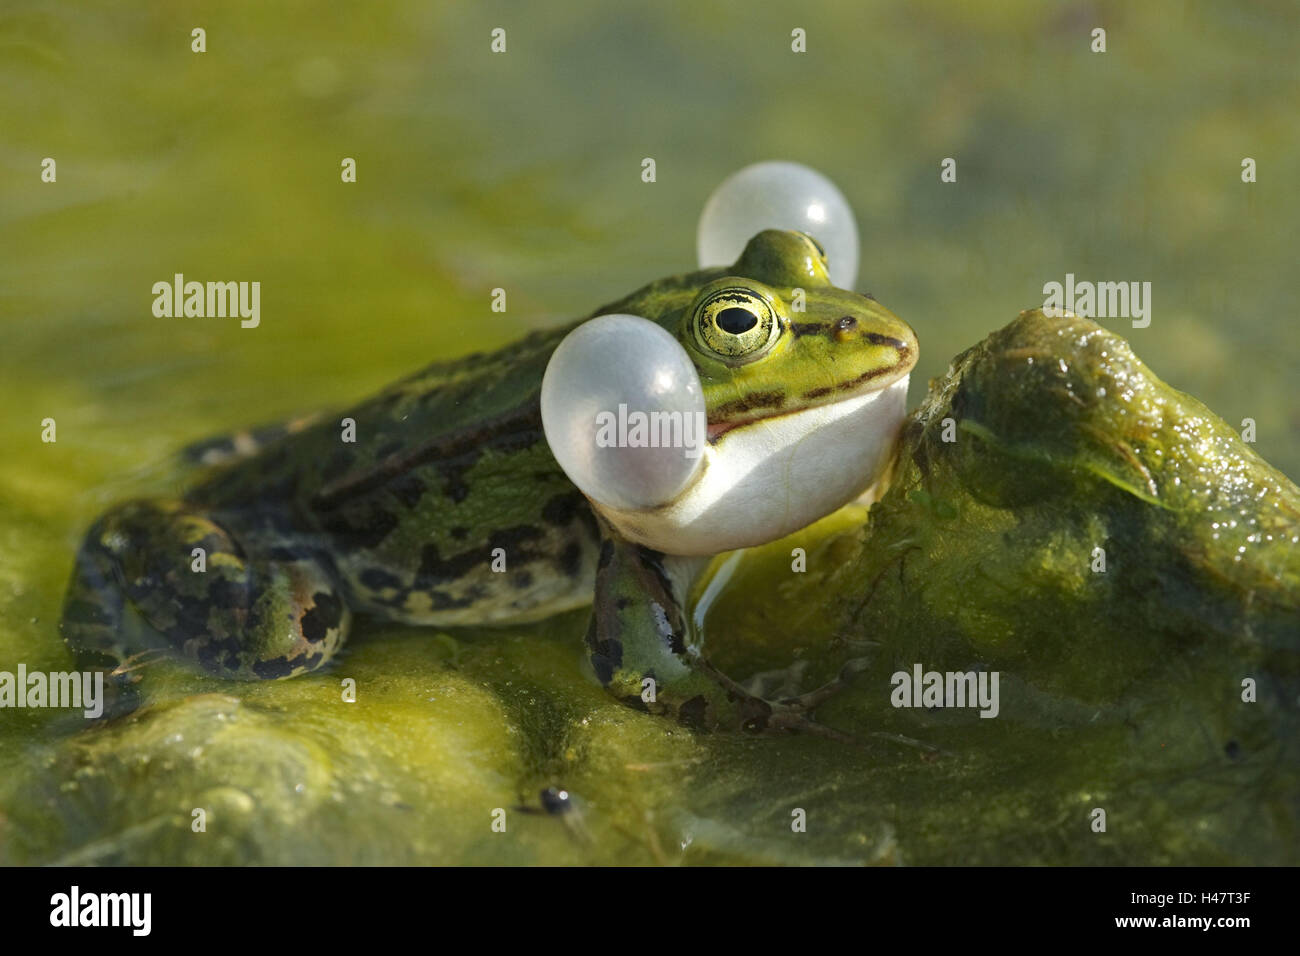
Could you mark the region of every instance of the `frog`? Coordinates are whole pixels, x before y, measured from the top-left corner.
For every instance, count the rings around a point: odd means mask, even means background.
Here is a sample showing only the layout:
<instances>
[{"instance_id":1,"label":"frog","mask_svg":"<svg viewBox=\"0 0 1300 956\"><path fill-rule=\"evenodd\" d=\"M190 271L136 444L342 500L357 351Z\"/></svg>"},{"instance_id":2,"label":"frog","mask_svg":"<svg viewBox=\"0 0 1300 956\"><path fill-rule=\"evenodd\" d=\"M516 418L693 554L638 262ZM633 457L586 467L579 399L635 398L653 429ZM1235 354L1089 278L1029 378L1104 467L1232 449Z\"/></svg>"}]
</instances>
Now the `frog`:
<instances>
[{"instance_id":1,"label":"frog","mask_svg":"<svg viewBox=\"0 0 1300 956\"><path fill-rule=\"evenodd\" d=\"M79 658L123 676L154 654L183 659L207 674L234 680L284 680L325 668L337 657L358 617L438 629L521 625L591 605L582 647L588 673L621 702L698 730L798 731L815 728L814 709L853 674L799 696L770 701L713 667L692 634L685 607L692 587L714 555L779 539L878 489L887 481L905 413L907 382L920 352L914 330L871 296L832 285L825 248L807 233L769 228L751 237L735 263L656 280L572 323L532 332L506 348L433 363L341 412L311 415L198 443L186 452L201 472L176 498L128 500L108 510L85 532L65 599L60 629ZM675 500L639 510L611 508L581 492L558 465L544 434L539 397L549 359L568 334L584 321L617 314L643 317L675 336L698 374L707 416L706 468Z\"/></svg>"}]
</instances>

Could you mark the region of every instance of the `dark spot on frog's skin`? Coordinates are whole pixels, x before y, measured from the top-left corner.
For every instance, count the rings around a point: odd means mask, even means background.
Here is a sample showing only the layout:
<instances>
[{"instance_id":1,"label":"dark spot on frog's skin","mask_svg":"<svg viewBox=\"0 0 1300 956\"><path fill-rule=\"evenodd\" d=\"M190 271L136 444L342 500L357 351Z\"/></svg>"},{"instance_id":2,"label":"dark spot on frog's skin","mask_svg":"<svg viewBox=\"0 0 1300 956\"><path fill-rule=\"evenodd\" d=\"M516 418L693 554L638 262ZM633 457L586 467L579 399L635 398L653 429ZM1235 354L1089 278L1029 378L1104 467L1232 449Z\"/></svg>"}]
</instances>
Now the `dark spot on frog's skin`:
<instances>
[{"instance_id":1,"label":"dark spot on frog's skin","mask_svg":"<svg viewBox=\"0 0 1300 956\"><path fill-rule=\"evenodd\" d=\"M525 570L516 572L511 577L511 583L514 588L518 590L523 590L532 586L534 579L532 574Z\"/></svg>"},{"instance_id":2,"label":"dark spot on frog's skin","mask_svg":"<svg viewBox=\"0 0 1300 956\"><path fill-rule=\"evenodd\" d=\"M388 486L388 490L405 506L412 509L416 507L427 489L425 484L415 474L406 474L392 480Z\"/></svg>"},{"instance_id":3,"label":"dark spot on frog's skin","mask_svg":"<svg viewBox=\"0 0 1300 956\"><path fill-rule=\"evenodd\" d=\"M246 606L248 598L247 589L243 584L234 582L224 577L217 577L209 583L207 590L207 602L212 605L223 608L236 608Z\"/></svg>"},{"instance_id":4,"label":"dark spot on frog's skin","mask_svg":"<svg viewBox=\"0 0 1300 956\"><path fill-rule=\"evenodd\" d=\"M725 421L744 413L758 409L773 409L782 407L786 396L785 392L775 391L767 392L753 392L740 399L724 404L713 410L711 417L713 421Z\"/></svg>"},{"instance_id":5,"label":"dark spot on frog's skin","mask_svg":"<svg viewBox=\"0 0 1300 956\"><path fill-rule=\"evenodd\" d=\"M698 730L708 730L708 701L702 694L683 702L678 709L678 716L679 722L688 727Z\"/></svg>"},{"instance_id":6,"label":"dark spot on frog's skin","mask_svg":"<svg viewBox=\"0 0 1300 956\"><path fill-rule=\"evenodd\" d=\"M607 685L611 682L617 666L614 660L605 653L601 652L592 652L591 661L595 674L602 685ZM605 648L614 648L621 660L621 644L616 641L601 642Z\"/></svg>"},{"instance_id":7,"label":"dark spot on frog's skin","mask_svg":"<svg viewBox=\"0 0 1300 956\"><path fill-rule=\"evenodd\" d=\"M379 591L390 589L401 589L403 585L400 578L380 568L368 568L360 573L359 580L368 590Z\"/></svg>"},{"instance_id":8,"label":"dark spot on frog's skin","mask_svg":"<svg viewBox=\"0 0 1300 956\"><path fill-rule=\"evenodd\" d=\"M463 609L470 606L474 603L474 599L468 596L457 598L446 592L430 588L423 591L430 598L430 607L435 611Z\"/></svg>"},{"instance_id":9,"label":"dark spot on frog's skin","mask_svg":"<svg viewBox=\"0 0 1300 956\"><path fill-rule=\"evenodd\" d=\"M422 550L420 564L415 577L414 590L429 590L432 585L460 579L473 570L491 564L493 550L500 548L505 551L508 561L525 564L538 559L539 555L527 543L541 537L543 532L535 526L521 525L497 531L491 535L486 545L444 558L436 544L426 544Z\"/></svg>"},{"instance_id":10,"label":"dark spot on frog's skin","mask_svg":"<svg viewBox=\"0 0 1300 956\"><path fill-rule=\"evenodd\" d=\"M857 317L846 315L831 323L816 322L802 323L791 323L790 328L796 339L810 335L824 335L834 340L839 336L853 331L858 325ZM874 341L869 334L868 339Z\"/></svg>"},{"instance_id":11,"label":"dark spot on frog's skin","mask_svg":"<svg viewBox=\"0 0 1300 956\"><path fill-rule=\"evenodd\" d=\"M1239 758L1241 754L1241 750L1237 741L1233 740L1227 743L1224 748L1226 756L1230 759L1235 760Z\"/></svg>"},{"instance_id":12,"label":"dark spot on frog's skin","mask_svg":"<svg viewBox=\"0 0 1300 956\"><path fill-rule=\"evenodd\" d=\"M400 523L396 515L371 502L354 508L342 509L328 513L323 522L324 529L339 537L342 550L369 550L378 546Z\"/></svg>"},{"instance_id":13,"label":"dark spot on frog's skin","mask_svg":"<svg viewBox=\"0 0 1300 956\"><path fill-rule=\"evenodd\" d=\"M237 585L229 593L234 597L230 604L220 604L213 602L210 590L196 596L180 592L172 593L170 610L174 618L171 625L163 627L165 633L181 634L180 643L188 639L184 632L196 630L201 633L209 630L209 617L214 614L219 616L228 610L246 607L249 603L247 591ZM221 643L213 634L209 634L209 646L216 646ZM140 597L155 589L157 585L151 585Z\"/></svg>"},{"instance_id":14,"label":"dark spot on frog's skin","mask_svg":"<svg viewBox=\"0 0 1300 956\"><path fill-rule=\"evenodd\" d=\"M593 512L582 493L575 491L568 491L551 497L544 506L542 512L542 519L551 526L564 529L568 529L577 523L583 527L590 539L598 539L601 535ZM567 571L572 575L576 575L580 562L580 555L578 564L573 571ZM550 478L546 474L540 478Z\"/></svg>"},{"instance_id":15,"label":"dark spot on frog's skin","mask_svg":"<svg viewBox=\"0 0 1300 956\"><path fill-rule=\"evenodd\" d=\"M887 346L897 351L901 356L905 356L909 350L907 343L899 339L879 333L870 332L863 335L871 344Z\"/></svg>"},{"instance_id":16,"label":"dark spot on frog's skin","mask_svg":"<svg viewBox=\"0 0 1300 956\"><path fill-rule=\"evenodd\" d=\"M436 581L455 580L466 574L473 567L482 562L482 555L469 551L464 551L453 558L443 558L438 546L430 544L420 550L420 567L415 573L415 589L420 592Z\"/></svg>"},{"instance_id":17,"label":"dark spot on frog's skin","mask_svg":"<svg viewBox=\"0 0 1300 956\"><path fill-rule=\"evenodd\" d=\"M597 623L595 614L592 614L585 637L585 642L590 650L590 661L594 671L601 684L607 686L611 681L615 672L622 662L622 642L614 638L597 640Z\"/></svg>"},{"instance_id":18,"label":"dark spot on frog's skin","mask_svg":"<svg viewBox=\"0 0 1300 956\"><path fill-rule=\"evenodd\" d=\"M489 556L492 550L499 548L503 549L509 558L513 558L516 562L535 560L540 556L522 546L527 542L543 537L543 530L533 525L519 525L499 530L490 535L487 545L487 552Z\"/></svg>"},{"instance_id":19,"label":"dark spot on frog's skin","mask_svg":"<svg viewBox=\"0 0 1300 956\"><path fill-rule=\"evenodd\" d=\"M569 793L565 790L554 787L549 787L540 791L540 801L544 810L550 815L558 815L566 813L572 810L573 806Z\"/></svg>"},{"instance_id":20,"label":"dark spot on frog's skin","mask_svg":"<svg viewBox=\"0 0 1300 956\"><path fill-rule=\"evenodd\" d=\"M195 653L195 657L199 664L210 673L220 673L223 666L222 661L231 659L238 660L238 642L230 640L213 640L199 647ZM185 638L185 633L169 631L166 636L177 647L183 646Z\"/></svg>"},{"instance_id":21,"label":"dark spot on frog's skin","mask_svg":"<svg viewBox=\"0 0 1300 956\"><path fill-rule=\"evenodd\" d=\"M849 381L830 386L817 388L804 393L804 399L816 399L835 392L852 390L873 378L891 372L900 365L905 363L908 353L906 346L902 343L884 336L877 337L891 343L897 343L899 347L898 361L893 365L871 370ZM869 333L867 337L871 338L876 333Z\"/></svg>"},{"instance_id":22,"label":"dark spot on frog's skin","mask_svg":"<svg viewBox=\"0 0 1300 956\"><path fill-rule=\"evenodd\" d=\"M467 527L461 526L456 526L451 528L449 532L452 537L457 540L463 540L467 537L469 532Z\"/></svg>"},{"instance_id":23,"label":"dark spot on frog's skin","mask_svg":"<svg viewBox=\"0 0 1300 956\"><path fill-rule=\"evenodd\" d=\"M649 575L649 580L643 580L652 610L659 635L673 654L681 656L686 653L680 608L673 594L672 584L664 567L662 553L638 546L637 554L642 567Z\"/></svg>"},{"instance_id":24,"label":"dark spot on frog's skin","mask_svg":"<svg viewBox=\"0 0 1300 956\"><path fill-rule=\"evenodd\" d=\"M286 659L267 660L253 663L253 670L261 679L273 679L285 677L292 673L297 665L293 661Z\"/></svg>"},{"instance_id":25,"label":"dark spot on frog's skin","mask_svg":"<svg viewBox=\"0 0 1300 956\"><path fill-rule=\"evenodd\" d=\"M615 606L617 610L626 610L633 603L631 599L624 596L616 599Z\"/></svg>"},{"instance_id":26,"label":"dark spot on frog's skin","mask_svg":"<svg viewBox=\"0 0 1300 956\"><path fill-rule=\"evenodd\" d=\"M561 572L570 577L577 577L582 567L583 550L580 544L576 542L570 542L561 553L558 562Z\"/></svg>"},{"instance_id":27,"label":"dark spot on frog's skin","mask_svg":"<svg viewBox=\"0 0 1300 956\"><path fill-rule=\"evenodd\" d=\"M530 413L539 417L535 427L521 427L518 421L508 420L471 432L459 439L463 443L455 453L428 463L443 479L442 492L456 504L464 501L472 490L466 479L467 474L479 461L487 448L502 455L516 454L533 446L542 438L538 409Z\"/></svg>"},{"instance_id":28,"label":"dark spot on frog's skin","mask_svg":"<svg viewBox=\"0 0 1300 956\"><path fill-rule=\"evenodd\" d=\"M672 602L665 604L653 600L650 605L655 616L656 627L660 638L674 655L681 656L686 653L685 643L683 638L680 618L675 614L676 608Z\"/></svg>"},{"instance_id":29,"label":"dark spot on frog's skin","mask_svg":"<svg viewBox=\"0 0 1300 956\"><path fill-rule=\"evenodd\" d=\"M337 596L327 592L317 592L312 597L314 606L302 616L300 623L301 632L308 642L317 643L325 638L330 630L337 628L341 621L343 606Z\"/></svg>"},{"instance_id":30,"label":"dark spot on frog's skin","mask_svg":"<svg viewBox=\"0 0 1300 956\"><path fill-rule=\"evenodd\" d=\"M455 469L449 468L442 470L443 478L442 493L454 503L460 504L469 496L471 489L465 478L468 467Z\"/></svg>"},{"instance_id":31,"label":"dark spot on frog's skin","mask_svg":"<svg viewBox=\"0 0 1300 956\"><path fill-rule=\"evenodd\" d=\"M581 493L575 492L568 492L553 496L547 501L542 510L542 516L545 521L553 526L562 527L568 526L579 512L580 508L585 505L585 500Z\"/></svg>"}]
</instances>

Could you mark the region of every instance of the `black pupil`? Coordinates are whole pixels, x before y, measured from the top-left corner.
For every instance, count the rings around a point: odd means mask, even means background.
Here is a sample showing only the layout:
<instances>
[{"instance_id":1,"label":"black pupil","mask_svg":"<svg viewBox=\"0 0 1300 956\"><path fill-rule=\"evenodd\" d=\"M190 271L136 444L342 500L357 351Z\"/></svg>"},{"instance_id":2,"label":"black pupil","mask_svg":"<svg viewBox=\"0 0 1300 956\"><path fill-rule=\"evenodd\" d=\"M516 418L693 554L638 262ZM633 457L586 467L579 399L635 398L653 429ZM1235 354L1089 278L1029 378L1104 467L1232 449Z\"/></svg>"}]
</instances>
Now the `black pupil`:
<instances>
[{"instance_id":1,"label":"black pupil","mask_svg":"<svg viewBox=\"0 0 1300 956\"><path fill-rule=\"evenodd\" d=\"M731 307L723 310L716 317L716 325L724 331L734 335L738 335L748 331L757 325L757 318L747 309L740 307Z\"/></svg>"}]
</instances>

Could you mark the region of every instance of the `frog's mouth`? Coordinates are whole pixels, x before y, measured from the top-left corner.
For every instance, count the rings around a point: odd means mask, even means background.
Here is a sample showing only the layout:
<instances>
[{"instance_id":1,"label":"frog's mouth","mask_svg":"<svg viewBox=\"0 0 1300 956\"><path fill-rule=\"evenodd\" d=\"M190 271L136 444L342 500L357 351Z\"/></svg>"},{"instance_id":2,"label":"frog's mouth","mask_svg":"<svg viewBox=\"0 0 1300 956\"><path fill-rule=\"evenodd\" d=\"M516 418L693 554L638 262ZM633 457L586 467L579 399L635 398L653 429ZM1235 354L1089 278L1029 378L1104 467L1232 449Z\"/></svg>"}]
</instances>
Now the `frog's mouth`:
<instances>
[{"instance_id":1,"label":"frog's mouth","mask_svg":"<svg viewBox=\"0 0 1300 956\"><path fill-rule=\"evenodd\" d=\"M709 423L706 432L709 443L713 444L725 434L738 428L809 411L816 408L843 403L850 403L871 395L885 392L899 381L909 377L914 362L884 372L872 371L856 380L828 391L801 406L775 408L768 410L759 410L752 414L729 418L726 422Z\"/></svg>"},{"instance_id":2,"label":"frog's mouth","mask_svg":"<svg viewBox=\"0 0 1300 956\"><path fill-rule=\"evenodd\" d=\"M801 529L853 499L877 481L893 457L898 434L905 417L909 372L903 372L883 387L861 389L838 400L750 419L752 427L731 427L709 443L700 475L678 497L654 508L626 510L598 506L602 515L627 539L667 554L704 555L764 543Z\"/></svg>"}]
</instances>

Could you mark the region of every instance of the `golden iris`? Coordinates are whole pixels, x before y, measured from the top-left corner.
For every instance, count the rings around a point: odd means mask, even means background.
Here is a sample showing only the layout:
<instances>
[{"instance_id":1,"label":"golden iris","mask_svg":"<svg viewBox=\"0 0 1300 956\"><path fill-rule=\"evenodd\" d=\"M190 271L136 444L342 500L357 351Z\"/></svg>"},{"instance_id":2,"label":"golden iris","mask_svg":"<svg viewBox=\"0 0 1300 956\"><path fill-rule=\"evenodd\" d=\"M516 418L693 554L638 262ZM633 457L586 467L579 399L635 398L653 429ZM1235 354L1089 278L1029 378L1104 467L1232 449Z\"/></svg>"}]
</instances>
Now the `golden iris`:
<instances>
[{"instance_id":1,"label":"golden iris","mask_svg":"<svg viewBox=\"0 0 1300 956\"><path fill-rule=\"evenodd\" d=\"M695 335L700 344L726 361L736 364L754 359L765 353L775 341L780 331L780 326L771 303L764 297L746 288L722 289L710 295L696 308Z\"/></svg>"}]
</instances>

